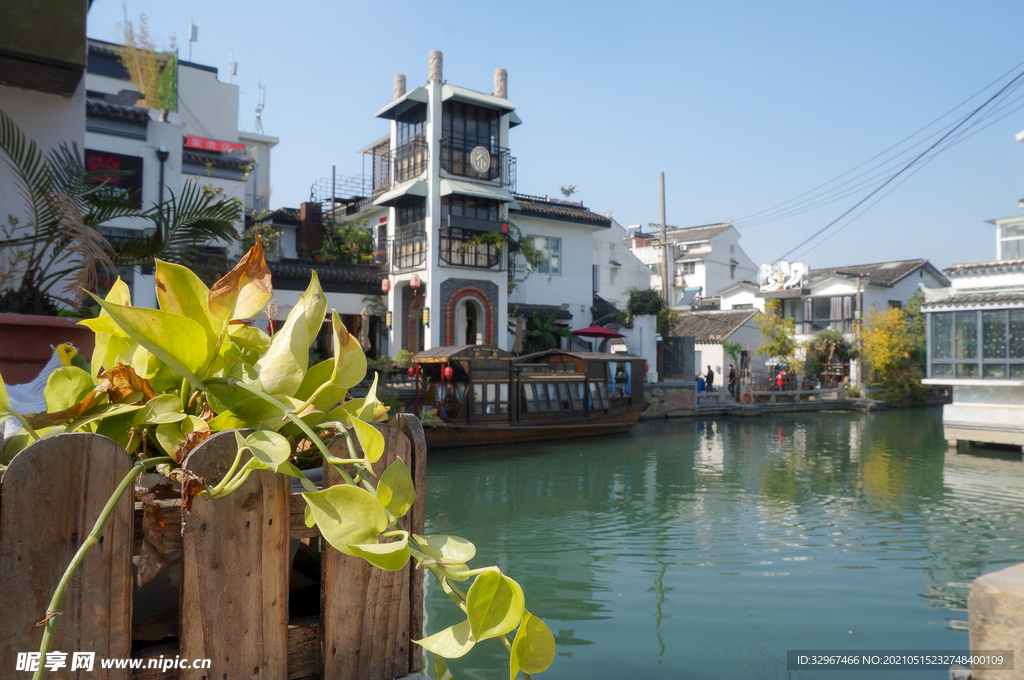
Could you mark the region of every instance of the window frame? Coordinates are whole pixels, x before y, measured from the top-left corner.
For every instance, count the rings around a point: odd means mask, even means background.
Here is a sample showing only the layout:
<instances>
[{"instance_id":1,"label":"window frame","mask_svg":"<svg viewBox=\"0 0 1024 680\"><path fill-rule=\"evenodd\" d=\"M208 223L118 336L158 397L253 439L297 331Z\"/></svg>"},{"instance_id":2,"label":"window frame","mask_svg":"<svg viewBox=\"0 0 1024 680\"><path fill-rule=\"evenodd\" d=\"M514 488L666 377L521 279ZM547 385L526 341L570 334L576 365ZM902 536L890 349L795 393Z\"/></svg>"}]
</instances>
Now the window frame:
<instances>
[{"instance_id":1,"label":"window frame","mask_svg":"<svg viewBox=\"0 0 1024 680\"><path fill-rule=\"evenodd\" d=\"M927 327L927 374L929 378L985 380L1024 380L1024 308L1002 308L929 312ZM1002 316L1001 338L990 337L999 323L992 322ZM939 349L950 356L937 356ZM948 322L946 329L937 327ZM939 333L949 336L940 339ZM997 351L1000 344L1002 351Z\"/></svg>"},{"instance_id":2,"label":"window frame","mask_svg":"<svg viewBox=\"0 0 1024 680\"><path fill-rule=\"evenodd\" d=\"M543 262L537 267L532 270L536 273L557 276L562 276L561 242L563 238L543 235L527 235L536 250L544 252L546 256ZM545 248L538 248L537 243L537 239L545 239ZM557 269L552 272L551 261L553 256L556 260L557 264ZM550 245L552 242L557 243L557 252L552 252Z\"/></svg>"}]
</instances>

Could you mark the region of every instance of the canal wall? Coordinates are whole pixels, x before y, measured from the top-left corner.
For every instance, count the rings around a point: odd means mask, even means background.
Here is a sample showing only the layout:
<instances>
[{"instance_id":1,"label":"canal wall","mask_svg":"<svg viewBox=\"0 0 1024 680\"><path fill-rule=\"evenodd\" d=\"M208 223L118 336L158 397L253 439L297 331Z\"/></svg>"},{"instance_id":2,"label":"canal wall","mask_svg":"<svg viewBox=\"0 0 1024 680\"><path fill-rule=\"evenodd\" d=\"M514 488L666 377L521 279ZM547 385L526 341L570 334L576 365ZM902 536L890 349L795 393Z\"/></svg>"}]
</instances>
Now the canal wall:
<instances>
[{"instance_id":1,"label":"canal wall","mask_svg":"<svg viewBox=\"0 0 1024 680\"><path fill-rule=\"evenodd\" d=\"M1024 654L1024 563L978 577L972 585L968 601L969 619L969 636L972 653L985 654L1002 650L1014 650L1013 670L989 670L973 669L971 676L972 680L1024 680L1024 659L1016 656Z\"/></svg>"}]
</instances>

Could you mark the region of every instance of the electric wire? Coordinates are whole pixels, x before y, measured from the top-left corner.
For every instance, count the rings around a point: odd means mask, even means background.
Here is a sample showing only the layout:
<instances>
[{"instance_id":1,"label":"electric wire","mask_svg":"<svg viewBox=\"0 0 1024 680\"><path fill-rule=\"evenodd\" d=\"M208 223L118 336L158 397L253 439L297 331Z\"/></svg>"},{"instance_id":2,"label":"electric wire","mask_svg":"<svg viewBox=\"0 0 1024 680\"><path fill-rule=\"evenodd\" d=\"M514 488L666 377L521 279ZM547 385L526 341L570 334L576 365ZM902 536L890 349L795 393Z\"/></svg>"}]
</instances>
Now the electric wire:
<instances>
[{"instance_id":1,"label":"electric wire","mask_svg":"<svg viewBox=\"0 0 1024 680\"><path fill-rule=\"evenodd\" d=\"M1024 76L1024 70L1003 87L959 122L956 126L945 134L938 140L908 163L906 165L836 218L778 258L783 259L794 252L799 250L846 217L870 199L913 166L930 152L944 142L947 138L1003 94Z\"/></svg>"}]
</instances>

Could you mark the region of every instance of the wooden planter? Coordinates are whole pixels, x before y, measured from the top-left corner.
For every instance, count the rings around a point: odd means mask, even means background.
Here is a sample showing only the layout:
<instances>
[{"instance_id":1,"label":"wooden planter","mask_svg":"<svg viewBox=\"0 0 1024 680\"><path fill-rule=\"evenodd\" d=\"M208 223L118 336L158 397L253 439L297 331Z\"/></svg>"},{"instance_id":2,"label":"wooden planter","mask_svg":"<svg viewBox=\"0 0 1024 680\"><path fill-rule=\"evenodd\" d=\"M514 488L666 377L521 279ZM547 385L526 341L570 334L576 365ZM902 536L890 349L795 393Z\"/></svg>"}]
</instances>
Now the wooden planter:
<instances>
[{"instance_id":1,"label":"wooden planter","mask_svg":"<svg viewBox=\"0 0 1024 680\"><path fill-rule=\"evenodd\" d=\"M98 544L92 548L69 587L52 649L68 653L68 665L53 677L123 680L218 680L395 679L422 668L421 648L409 640L423 636L423 576L411 562L403 571L385 572L334 550L304 523L304 499L290 491L289 477L258 470L233 494L216 500L196 497L190 511L182 511L179 499L162 501L167 554L180 553L181 577L177 620L178 640L147 647L133 639L134 559L142 545L142 509L127 493L118 504ZM45 437L19 453L4 474L0 506L0 678L22 677L14 670L18 652L38 652L43 628L37 626L65 569L117 484L132 467L131 458L110 439L86 432ZM421 426L414 417L400 415L393 424L377 425L385 437L387 451L375 467L379 474L399 456L405 460L416 484L417 502L403 521L410 531L423 533L426 452ZM319 614L289 618L291 555L301 539L302 554L319 558ZM183 465L213 484L227 471L237 451L233 432L221 432L199 445ZM150 659L212 659L207 670L147 668ZM92 673L69 672L72 651L97 652ZM100 658L141 658L140 669L100 669ZM343 439L330 444L336 455L349 456ZM337 484L341 479L329 469L324 485Z\"/></svg>"},{"instance_id":2,"label":"wooden planter","mask_svg":"<svg viewBox=\"0 0 1024 680\"><path fill-rule=\"evenodd\" d=\"M29 382L35 378L53 355L52 347L64 342L71 342L86 359L92 356L95 334L90 328L78 325L77 320L69 318L2 313L0 319L0 371L6 384L19 384Z\"/></svg>"}]
</instances>

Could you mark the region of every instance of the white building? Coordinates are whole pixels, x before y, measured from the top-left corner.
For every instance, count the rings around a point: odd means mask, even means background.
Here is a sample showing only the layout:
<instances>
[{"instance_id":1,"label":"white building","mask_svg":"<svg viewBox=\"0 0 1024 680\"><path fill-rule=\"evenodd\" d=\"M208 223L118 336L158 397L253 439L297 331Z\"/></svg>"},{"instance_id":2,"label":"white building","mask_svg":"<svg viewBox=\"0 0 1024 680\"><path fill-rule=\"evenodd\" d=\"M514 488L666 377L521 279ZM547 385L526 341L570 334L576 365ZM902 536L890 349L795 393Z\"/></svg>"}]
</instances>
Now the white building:
<instances>
[{"instance_id":1,"label":"white building","mask_svg":"<svg viewBox=\"0 0 1024 680\"><path fill-rule=\"evenodd\" d=\"M764 343L760 329L755 320L756 310L750 309L681 312L681 321L670 332L670 337L681 337L692 336L694 340L694 365L697 372L703 376L710 365L716 376L715 383L719 389L725 389L728 366L733 364L738 376L741 368L749 368L754 371L763 371L768 358L758 353L758 347ZM738 342L741 348L739 357L735 360L724 350L725 341Z\"/></svg>"},{"instance_id":2,"label":"white building","mask_svg":"<svg viewBox=\"0 0 1024 680\"><path fill-rule=\"evenodd\" d=\"M613 218L609 229L593 232L593 259L594 293L621 310L625 309L628 299L628 291L632 288L643 290L651 288L652 272L650 267L638 258L628 247L627 231Z\"/></svg>"},{"instance_id":3,"label":"white building","mask_svg":"<svg viewBox=\"0 0 1024 680\"><path fill-rule=\"evenodd\" d=\"M87 170L131 171L129 175L114 178L110 183L137 197L140 209L179 194L189 180L217 189L251 209L263 208L269 199L271 150L278 142L278 138L238 131L238 86L220 81L216 68L168 58L163 68L172 70L174 78L167 99L176 109L155 110L135 106L141 96L121 61L119 45L89 39L86 78L84 155ZM132 289L134 305L156 306L152 267L139 267L119 272ZM133 238L136 228L149 225L126 218L99 229L110 241ZM234 257L241 253L236 242L209 243L199 258ZM244 224L240 220L235 229L241 233Z\"/></svg>"},{"instance_id":4,"label":"white building","mask_svg":"<svg viewBox=\"0 0 1024 680\"><path fill-rule=\"evenodd\" d=\"M665 230L668 243L667 262L672 279L669 300L673 307L689 306L697 296L704 298L713 297L738 282L755 280L757 267L739 245L740 235L729 221L715 224L684 228L670 227ZM630 228L630 249L652 272L651 286L662 291L662 251L660 230L651 225L653 230L649 232L640 231L639 226Z\"/></svg>"},{"instance_id":5,"label":"white building","mask_svg":"<svg viewBox=\"0 0 1024 680\"><path fill-rule=\"evenodd\" d=\"M960 440L1024 446L1024 216L995 220L997 260L954 265L944 271L951 282L945 288L922 287L927 300L922 307L928 318L928 363L926 384L953 386L953 402L944 406L943 421L946 440L953 446Z\"/></svg>"}]
</instances>

